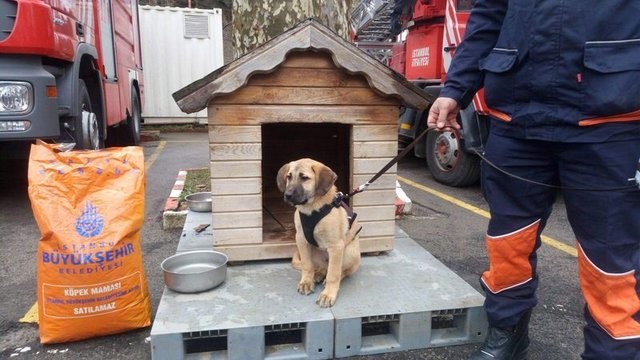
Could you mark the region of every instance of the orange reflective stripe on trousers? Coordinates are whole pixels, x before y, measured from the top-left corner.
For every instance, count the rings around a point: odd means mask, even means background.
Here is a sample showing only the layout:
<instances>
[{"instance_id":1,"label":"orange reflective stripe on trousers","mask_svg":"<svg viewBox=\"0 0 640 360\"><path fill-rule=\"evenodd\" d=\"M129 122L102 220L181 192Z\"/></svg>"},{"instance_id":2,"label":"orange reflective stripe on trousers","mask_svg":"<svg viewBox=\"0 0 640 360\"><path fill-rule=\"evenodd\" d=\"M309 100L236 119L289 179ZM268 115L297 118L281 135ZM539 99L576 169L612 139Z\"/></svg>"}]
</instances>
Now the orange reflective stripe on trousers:
<instances>
[{"instance_id":1,"label":"orange reflective stripe on trousers","mask_svg":"<svg viewBox=\"0 0 640 360\"><path fill-rule=\"evenodd\" d=\"M527 282L532 279L533 273L532 267L529 259L535 247L540 219L532 224L508 234L497 236L486 236L486 244L490 262L490 266L489 270L484 272L481 279L491 292L496 293L516 286Z\"/></svg>"},{"instance_id":2,"label":"orange reflective stripe on trousers","mask_svg":"<svg viewBox=\"0 0 640 360\"><path fill-rule=\"evenodd\" d=\"M631 317L640 312L640 299L636 290L637 283L634 270L623 273L608 273L600 270L587 256L578 244L578 264L580 280L580 284L590 312L598 324L612 337L619 340L636 338L640 338L640 324Z\"/></svg>"}]
</instances>

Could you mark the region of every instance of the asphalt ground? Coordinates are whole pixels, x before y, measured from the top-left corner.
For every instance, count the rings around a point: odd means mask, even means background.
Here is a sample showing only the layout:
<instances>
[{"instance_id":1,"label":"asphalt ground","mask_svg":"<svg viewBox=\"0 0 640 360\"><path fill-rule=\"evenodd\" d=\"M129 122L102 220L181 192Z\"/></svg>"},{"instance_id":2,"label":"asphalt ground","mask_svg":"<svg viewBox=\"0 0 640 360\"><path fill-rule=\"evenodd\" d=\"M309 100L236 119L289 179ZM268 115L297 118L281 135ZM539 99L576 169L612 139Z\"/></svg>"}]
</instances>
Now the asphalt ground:
<instances>
[{"instance_id":1,"label":"asphalt ground","mask_svg":"<svg viewBox=\"0 0 640 360\"><path fill-rule=\"evenodd\" d=\"M39 343L37 324L19 322L36 302L36 271L35 256L40 233L33 217L27 193L26 160L0 161L0 333L0 358L25 359L150 359L149 328L65 344L43 345ZM413 213L398 220L398 226L434 256L479 291L478 276L488 267L484 246L484 236L487 220L487 208L478 186L460 189L443 186L432 179L422 159L408 158L402 160L398 166L399 179L404 190L413 201ZM530 330L531 342L529 360L554 360L579 359L582 351L582 310L584 305L578 285L574 242L560 198L545 231L545 242L539 251L539 303L533 314ZM152 315L156 312L164 285L159 265L162 260L175 252L181 229L162 230L162 208L180 169L208 167L208 138L206 133L162 133L159 141L143 142L146 162L145 221L141 234L144 264L152 302ZM353 357L357 359L466 359L476 345L465 345Z\"/></svg>"}]
</instances>

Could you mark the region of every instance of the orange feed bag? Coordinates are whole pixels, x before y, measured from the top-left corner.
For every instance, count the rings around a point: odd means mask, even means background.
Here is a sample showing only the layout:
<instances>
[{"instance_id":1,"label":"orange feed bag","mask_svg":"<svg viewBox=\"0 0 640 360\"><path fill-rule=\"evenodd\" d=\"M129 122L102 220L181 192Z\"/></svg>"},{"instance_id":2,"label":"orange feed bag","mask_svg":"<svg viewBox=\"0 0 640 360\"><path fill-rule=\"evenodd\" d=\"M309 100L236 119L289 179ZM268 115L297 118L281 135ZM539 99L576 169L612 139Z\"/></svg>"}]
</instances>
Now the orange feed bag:
<instances>
[{"instance_id":1,"label":"orange feed bag","mask_svg":"<svg viewBox=\"0 0 640 360\"><path fill-rule=\"evenodd\" d=\"M41 343L59 343L118 333L150 325L150 302L140 244L140 231L143 224L144 204L144 160L142 147L111 148L99 151L80 151L58 152L56 146L40 142L31 147L28 173L29 195L33 212L41 233L37 255L37 287L40 339Z\"/></svg>"}]
</instances>

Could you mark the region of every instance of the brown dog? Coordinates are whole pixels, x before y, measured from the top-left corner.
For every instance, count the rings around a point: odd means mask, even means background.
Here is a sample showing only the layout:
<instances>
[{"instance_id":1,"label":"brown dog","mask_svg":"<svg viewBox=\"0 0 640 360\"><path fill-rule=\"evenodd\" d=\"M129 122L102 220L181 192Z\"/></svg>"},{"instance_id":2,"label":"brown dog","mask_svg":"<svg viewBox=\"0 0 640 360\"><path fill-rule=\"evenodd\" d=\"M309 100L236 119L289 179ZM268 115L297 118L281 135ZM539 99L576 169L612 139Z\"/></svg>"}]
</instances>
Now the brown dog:
<instances>
[{"instance_id":1,"label":"brown dog","mask_svg":"<svg viewBox=\"0 0 640 360\"><path fill-rule=\"evenodd\" d=\"M284 200L297 208L294 217L297 250L292 259L292 266L301 271L301 278L297 289L299 293L307 295L313 292L316 284L324 279L325 287L316 302L322 307L329 307L334 305L339 291L341 280L358 269L360 262L360 252L358 234L360 227L355 220L351 225L348 217L349 213L336 199L337 189L334 184L337 176L329 167L315 160L304 158L283 165L278 172L277 179L278 188L284 193Z\"/></svg>"}]
</instances>

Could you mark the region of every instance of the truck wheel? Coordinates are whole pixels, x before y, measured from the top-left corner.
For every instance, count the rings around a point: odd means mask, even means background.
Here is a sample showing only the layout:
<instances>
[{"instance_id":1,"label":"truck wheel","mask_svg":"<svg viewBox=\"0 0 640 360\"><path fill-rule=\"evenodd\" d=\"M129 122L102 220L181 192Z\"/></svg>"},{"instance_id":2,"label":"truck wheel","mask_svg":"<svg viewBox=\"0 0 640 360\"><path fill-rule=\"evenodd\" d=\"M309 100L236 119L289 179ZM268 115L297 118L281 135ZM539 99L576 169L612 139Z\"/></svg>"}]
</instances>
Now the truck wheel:
<instances>
[{"instance_id":1,"label":"truck wheel","mask_svg":"<svg viewBox=\"0 0 640 360\"><path fill-rule=\"evenodd\" d=\"M85 149L96 150L104 148L104 142L100 135L100 125L96 114L93 109L89 92L83 79L80 79L78 85L78 101L79 111L74 121L74 133L76 144L74 149Z\"/></svg>"},{"instance_id":2,"label":"truck wheel","mask_svg":"<svg viewBox=\"0 0 640 360\"><path fill-rule=\"evenodd\" d=\"M120 122L119 124L108 129L109 134L108 141L108 146L131 146L138 145L140 141L141 106L138 94L133 86L131 89L131 110L126 119Z\"/></svg>"},{"instance_id":3,"label":"truck wheel","mask_svg":"<svg viewBox=\"0 0 640 360\"><path fill-rule=\"evenodd\" d=\"M472 185L478 182L480 174L480 161L477 156L465 152L458 132L446 130L442 132L430 131L426 137L426 147L425 156L427 164L435 180L448 186L461 187Z\"/></svg>"},{"instance_id":4,"label":"truck wheel","mask_svg":"<svg viewBox=\"0 0 640 360\"><path fill-rule=\"evenodd\" d=\"M138 145L140 141L140 127L142 117L141 112L141 106L139 97L137 91L132 87L131 93L132 111L131 115L127 118L128 135L129 145Z\"/></svg>"}]
</instances>

